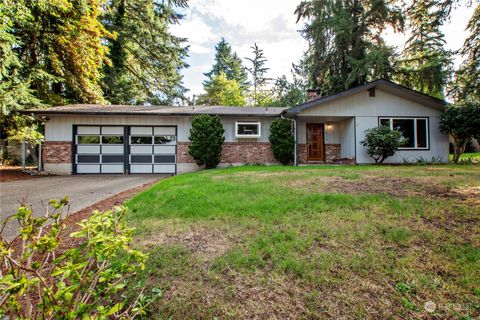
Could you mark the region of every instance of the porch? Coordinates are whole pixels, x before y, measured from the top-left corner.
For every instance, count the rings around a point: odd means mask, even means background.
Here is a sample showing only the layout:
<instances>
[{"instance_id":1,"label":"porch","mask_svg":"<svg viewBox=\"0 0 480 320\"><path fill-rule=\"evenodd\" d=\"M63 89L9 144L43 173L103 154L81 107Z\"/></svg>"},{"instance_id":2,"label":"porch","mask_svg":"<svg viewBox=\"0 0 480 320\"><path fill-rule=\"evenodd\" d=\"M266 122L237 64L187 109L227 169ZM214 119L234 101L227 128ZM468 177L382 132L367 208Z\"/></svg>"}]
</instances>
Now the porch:
<instances>
[{"instance_id":1,"label":"porch","mask_svg":"<svg viewBox=\"0 0 480 320\"><path fill-rule=\"evenodd\" d=\"M354 117L323 117L301 116L296 118L297 152L297 163L301 165L304 164L355 164L355 121Z\"/></svg>"}]
</instances>

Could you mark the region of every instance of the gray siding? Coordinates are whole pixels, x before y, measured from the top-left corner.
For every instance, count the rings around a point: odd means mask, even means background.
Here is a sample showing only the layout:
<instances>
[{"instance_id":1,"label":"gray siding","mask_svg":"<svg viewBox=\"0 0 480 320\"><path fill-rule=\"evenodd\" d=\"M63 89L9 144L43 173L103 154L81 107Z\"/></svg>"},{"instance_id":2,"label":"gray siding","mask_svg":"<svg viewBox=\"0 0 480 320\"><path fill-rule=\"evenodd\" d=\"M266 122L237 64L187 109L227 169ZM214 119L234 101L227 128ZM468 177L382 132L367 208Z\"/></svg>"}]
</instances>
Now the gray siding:
<instances>
[{"instance_id":1,"label":"gray siding","mask_svg":"<svg viewBox=\"0 0 480 320\"><path fill-rule=\"evenodd\" d=\"M49 116L49 119L45 126L45 135L46 141L72 141L72 129L74 124L79 125L166 125L177 126L177 140L181 142L187 142L191 126L191 117L174 117L134 116L100 116ZM235 121L261 121L261 137L255 141L267 142L269 134L270 126L273 120L272 118L240 118L223 118L222 122L225 132L225 142L231 142L240 141L235 136Z\"/></svg>"}]
</instances>

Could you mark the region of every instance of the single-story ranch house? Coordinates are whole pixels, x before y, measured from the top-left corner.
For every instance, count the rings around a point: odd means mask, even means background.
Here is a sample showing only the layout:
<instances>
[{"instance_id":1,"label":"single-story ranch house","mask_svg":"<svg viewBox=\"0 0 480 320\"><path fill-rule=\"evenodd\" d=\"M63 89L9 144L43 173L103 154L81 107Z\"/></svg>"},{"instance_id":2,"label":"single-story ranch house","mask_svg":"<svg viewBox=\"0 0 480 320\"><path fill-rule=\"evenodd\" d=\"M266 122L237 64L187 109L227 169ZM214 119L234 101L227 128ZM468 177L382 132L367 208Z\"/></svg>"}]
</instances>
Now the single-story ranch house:
<instances>
[{"instance_id":1,"label":"single-story ranch house","mask_svg":"<svg viewBox=\"0 0 480 320\"><path fill-rule=\"evenodd\" d=\"M207 106L203 107L132 106L120 105L73 105L26 111L45 120L45 141L42 155L45 170L57 174L108 173L181 173L200 169L188 153L189 133L193 116L200 114L214 114L220 116L225 130L225 139L221 161L221 166L251 163L272 164L277 162L271 152L268 138L270 125L275 118L283 117L291 120L294 128L296 142L295 155L295 164L326 163L364 164L373 162L360 142L364 137L366 129L382 125L387 125L402 132L409 143L386 162L395 163L435 158L444 162L448 161L448 136L441 134L438 128L440 114L445 102L385 80L379 80L330 96L321 97L291 108L235 107Z\"/></svg>"}]
</instances>

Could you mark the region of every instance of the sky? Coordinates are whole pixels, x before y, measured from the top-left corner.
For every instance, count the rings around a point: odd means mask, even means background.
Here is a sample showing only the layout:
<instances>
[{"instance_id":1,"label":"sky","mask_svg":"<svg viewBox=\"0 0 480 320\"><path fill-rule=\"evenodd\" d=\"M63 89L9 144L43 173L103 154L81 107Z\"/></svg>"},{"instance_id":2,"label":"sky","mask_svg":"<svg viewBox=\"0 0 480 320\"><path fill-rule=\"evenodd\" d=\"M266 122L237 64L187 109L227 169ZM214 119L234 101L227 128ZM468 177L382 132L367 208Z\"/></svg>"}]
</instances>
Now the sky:
<instances>
[{"instance_id":1,"label":"sky","mask_svg":"<svg viewBox=\"0 0 480 320\"><path fill-rule=\"evenodd\" d=\"M191 66L181 72L184 76L184 84L190 91L187 95L199 94L203 92L202 82L205 78L204 73L209 71L214 62L215 46L223 36L243 60L245 66L249 64L244 57L253 57L251 46L255 43L263 50L268 61L266 66L270 68L267 77L275 78L284 74L289 75L292 63L297 62L307 47L307 43L297 31L302 28L302 23L296 23L295 8L301 0L190 0L188 9L182 10L186 17L180 23L171 27L171 31L175 35L186 38L190 47L189 56L186 61ZM465 29L474 9L462 6L452 12L451 21L442 27L446 37L446 48L452 50L460 49L467 34ZM395 34L388 30L384 36L388 44L396 46L399 51L409 35L403 34ZM455 62L457 66L461 60L457 58Z\"/></svg>"}]
</instances>

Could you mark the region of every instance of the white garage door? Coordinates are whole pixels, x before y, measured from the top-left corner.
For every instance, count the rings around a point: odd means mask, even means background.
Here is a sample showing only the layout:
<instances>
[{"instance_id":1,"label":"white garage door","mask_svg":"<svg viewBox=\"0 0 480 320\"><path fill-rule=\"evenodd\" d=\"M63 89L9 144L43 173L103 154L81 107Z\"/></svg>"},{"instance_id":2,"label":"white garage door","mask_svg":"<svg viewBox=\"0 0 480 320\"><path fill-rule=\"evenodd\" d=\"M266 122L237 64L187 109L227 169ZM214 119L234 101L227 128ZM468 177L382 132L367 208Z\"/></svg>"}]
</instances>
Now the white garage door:
<instances>
[{"instance_id":1,"label":"white garage door","mask_svg":"<svg viewBox=\"0 0 480 320\"><path fill-rule=\"evenodd\" d=\"M125 138L125 128L122 126L77 126L75 139L76 147L75 159L76 173L124 173Z\"/></svg>"},{"instance_id":2,"label":"white garage door","mask_svg":"<svg viewBox=\"0 0 480 320\"><path fill-rule=\"evenodd\" d=\"M130 126L129 143L129 161L130 173L176 173L176 127L140 126Z\"/></svg>"},{"instance_id":3,"label":"white garage door","mask_svg":"<svg viewBox=\"0 0 480 320\"><path fill-rule=\"evenodd\" d=\"M74 173L85 173L176 173L176 127L144 126L79 126L74 127L75 136Z\"/></svg>"}]
</instances>

